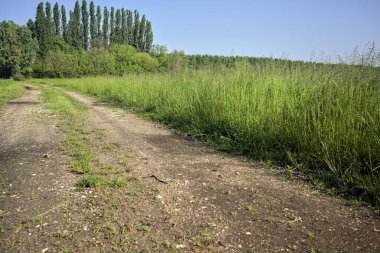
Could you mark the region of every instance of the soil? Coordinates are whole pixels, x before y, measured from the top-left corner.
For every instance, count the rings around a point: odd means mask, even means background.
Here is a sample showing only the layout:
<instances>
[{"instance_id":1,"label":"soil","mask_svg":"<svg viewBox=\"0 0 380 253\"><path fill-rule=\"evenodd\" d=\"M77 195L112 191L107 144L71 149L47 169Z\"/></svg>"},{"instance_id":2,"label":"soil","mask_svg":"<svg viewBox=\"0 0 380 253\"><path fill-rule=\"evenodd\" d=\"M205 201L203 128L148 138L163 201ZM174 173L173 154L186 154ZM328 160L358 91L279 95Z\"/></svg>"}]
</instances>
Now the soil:
<instances>
[{"instance_id":1,"label":"soil","mask_svg":"<svg viewBox=\"0 0 380 253\"><path fill-rule=\"evenodd\" d=\"M38 97L38 90L28 88L22 97L6 105L0 112L0 184L1 188L0 205L0 252L91 252L95 250L99 252L276 252L284 251L307 252L380 252L380 220L377 210L349 205L348 201L322 193L301 181L288 180L272 169L258 162L216 151L202 143L180 136L168 129L125 110L109 107L91 98L70 91L66 93L88 106L89 115L86 124L94 141L93 151L96 155L95 163L125 168L125 174L132 178L127 186L119 188L99 187L78 191L74 185L79 176L71 173L69 160L59 149L59 144L66 136L55 127L60 121L45 110Z\"/></svg>"}]
</instances>

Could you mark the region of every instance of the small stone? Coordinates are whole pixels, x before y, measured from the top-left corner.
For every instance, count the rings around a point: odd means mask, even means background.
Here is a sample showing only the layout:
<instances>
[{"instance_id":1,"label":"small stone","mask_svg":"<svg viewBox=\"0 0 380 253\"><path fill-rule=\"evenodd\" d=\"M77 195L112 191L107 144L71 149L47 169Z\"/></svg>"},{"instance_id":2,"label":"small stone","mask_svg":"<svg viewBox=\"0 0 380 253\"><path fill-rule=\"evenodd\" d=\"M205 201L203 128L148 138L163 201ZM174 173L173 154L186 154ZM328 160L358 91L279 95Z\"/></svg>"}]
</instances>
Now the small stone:
<instances>
[{"instance_id":1,"label":"small stone","mask_svg":"<svg viewBox=\"0 0 380 253\"><path fill-rule=\"evenodd\" d=\"M44 248L46 249L42 249L41 252L42 253L44 253L48 251L50 249L48 248Z\"/></svg>"},{"instance_id":2,"label":"small stone","mask_svg":"<svg viewBox=\"0 0 380 253\"><path fill-rule=\"evenodd\" d=\"M251 233L250 232L246 232L246 235L251 235Z\"/></svg>"}]
</instances>

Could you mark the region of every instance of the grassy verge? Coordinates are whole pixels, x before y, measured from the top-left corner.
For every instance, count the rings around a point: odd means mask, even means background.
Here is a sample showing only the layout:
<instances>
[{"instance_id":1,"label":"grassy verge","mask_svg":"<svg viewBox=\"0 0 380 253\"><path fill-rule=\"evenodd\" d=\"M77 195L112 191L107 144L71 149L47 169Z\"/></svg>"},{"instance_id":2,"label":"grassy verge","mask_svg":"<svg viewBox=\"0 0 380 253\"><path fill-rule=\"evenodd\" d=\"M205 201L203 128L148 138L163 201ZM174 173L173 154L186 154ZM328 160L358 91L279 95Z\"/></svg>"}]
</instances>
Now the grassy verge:
<instances>
[{"instance_id":1,"label":"grassy verge","mask_svg":"<svg viewBox=\"0 0 380 253\"><path fill-rule=\"evenodd\" d=\"M50 110L55 114L61 116L61 121L60 128L67 134L67 138L61 143L61 148L68 156L72 158L72 171L79 174L83 175L79 180L76 185L80 188L103 186L107 186L118 187L126 185L129 179L128 177L119 176L123 171L113 168L110 166L99 166L94 163L94 159L95 155L93 151L94 141L91 135L92 131L88 127L86 123L87 113L87 108L82 104L78 102L63 92L57 89L45 87L42 86L43 98Z\"/></svg>"},{"instance_id":2,"label":"grassy verge","mask_svg":"<svg viewBox=\"0 0 380 253\"><path fill-rule=\"evenodd\" d=\"M24 89L22 84L13 80L9 79L5 79L7 80L0 80L0 107L1 107L9 100L15 98L19 96L23 93Z\"/></svg>"},{"instance_id":3,"label":"grassy verge","mask_svg":"<svg viewBox=\"0 0 380 253\"><path fill-rule=\"evenodd\" d=\"M357 66L316 64L300 65L257 64L253 66L242 64L233 69L190 71L173 75L162 74L131 75L123 77L98 77L94 78L42 80L47 83L65 87L99 98L121 107L133 109L192 136L198 136L222 150L280 164L306 176L317 186L330 189L331 192L347 194L356 198L380 206L380 73L378 69Z\"/></svg>"}]
</instances>

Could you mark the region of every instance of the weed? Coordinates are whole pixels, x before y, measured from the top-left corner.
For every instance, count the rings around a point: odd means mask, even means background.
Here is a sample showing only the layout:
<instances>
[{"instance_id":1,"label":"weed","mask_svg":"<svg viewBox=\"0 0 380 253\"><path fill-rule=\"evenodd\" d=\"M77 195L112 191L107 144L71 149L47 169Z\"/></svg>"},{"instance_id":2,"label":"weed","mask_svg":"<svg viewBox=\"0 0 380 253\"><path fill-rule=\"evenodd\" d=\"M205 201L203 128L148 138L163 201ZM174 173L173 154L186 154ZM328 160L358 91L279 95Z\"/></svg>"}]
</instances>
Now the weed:
<instances>
[{"instance_id":1,"label":"weed","mask_svg":"<svg viewBox=\"0 0 380 253\"><path fill-rule=\"evenodd\" d=\"M60 253L70 253L70 249L66 247L65 247L58 252Z\"/></svg>"},{"instance_id":2,"label":"weed","mask_svg":"<svg viewBox=\"0 0 380 253\"><path fill-rule=\"evenodd\" d=\"M33 222L41 222L43 218L43 216L41 215L35 215L37 216L33 216L32 219Z\"/></svg>"},{"instance_id":3,"label":"weed","mask_svg":"<svg viewBox=\"0 0 380 253\"><path fill-rule=\"evenodd\" d=\"M252 203L251 203L247 205L246 208L248 212L252 214L254 210L253 205Z\"/></svg>"},{"instance_id":4,"label":"weed","mask_svg":"<svg viewBox=\"0 0 380 253\"><path fill-rule=\"evenodd\" d=\"M195 237L193 239L196 246L201 247L207 246L214 242L214 239L210 234L207 229L205 231L199 234L195 235Z\"/></svg>"},{"instance_id":5,"label":"weed","mask_svg":"<svg viewBox=\"0 0 380 253\"><path fill-rule=\"evenodd\" d=\"M104 146L105 149L110 151L115 150L117 146L113 143L106 143Z\"/></svg>"},{"instance_id":6,"label":"weed","mask_svg":"<svg viewBox=\"0 0 380 253\"><path fill-rule=\"evenodd\" d=\"M80 188L84 188L95 187L103 184L103 178L99 176L95 175L84 175L83 177L79 179L79 180L76 184L76 186Z\"/></svg>"},{"instance_id":7,"label":"weed","mask_svg":"<svg viewBox=\"0 0 380 253\"><path fill-rule=\"evenodd\" d=\"M179 250L177 248L177 244L167 239L168 240L165 240L163 244L167 249L172 251L173 252L179 252Z\"/></svg>"}]
</instances>

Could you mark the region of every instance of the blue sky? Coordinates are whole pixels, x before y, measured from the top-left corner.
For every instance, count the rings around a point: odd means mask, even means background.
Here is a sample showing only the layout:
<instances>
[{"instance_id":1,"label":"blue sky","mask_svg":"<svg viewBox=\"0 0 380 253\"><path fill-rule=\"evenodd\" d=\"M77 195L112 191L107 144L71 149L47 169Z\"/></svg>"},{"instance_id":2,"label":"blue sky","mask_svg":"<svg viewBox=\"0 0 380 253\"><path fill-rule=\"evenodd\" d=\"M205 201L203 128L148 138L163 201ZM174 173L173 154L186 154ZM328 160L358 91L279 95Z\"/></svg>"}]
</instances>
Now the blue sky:
<instances>
[{"instance_id":1,"label":"blue sky","mask_svg":"<svg viewBox=\"0 0 380 253\"><path fill-rule=\"evenodd\" d=\"M94 0L95 4L111 6L117 8L138 9L141 14L146 14L148 19L152 21L155 38L155 43L168 45L169 50L177 49L183 50L187 53L196 54L237 55L283 57L308 60L313 54L317 59L327 54L332 56L351 52L356 45L362 48L370 41L374 41L380 48L380 0L125 0L121 1L111 0ZM35 18L35 9L40 0L0 0L0 20L12 20L19 24L25 24L29 18ZM75 0L62 0L58 3L65 5L67 9L73 9Z\"/></svg>"}]
</instances>

